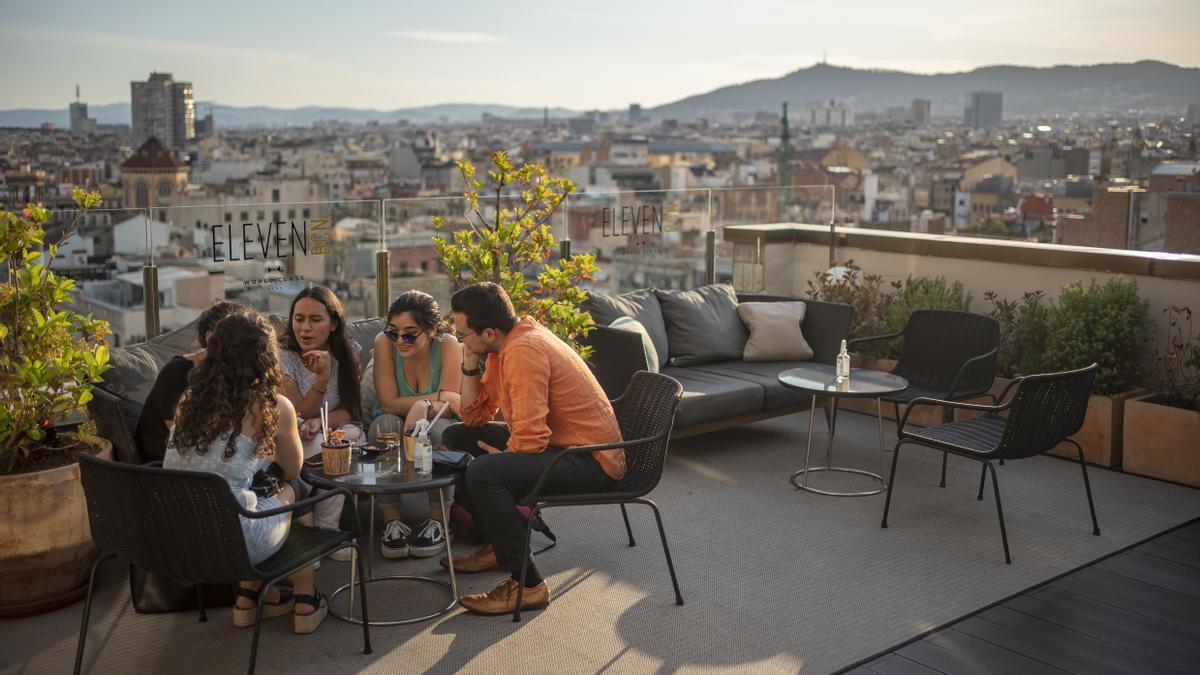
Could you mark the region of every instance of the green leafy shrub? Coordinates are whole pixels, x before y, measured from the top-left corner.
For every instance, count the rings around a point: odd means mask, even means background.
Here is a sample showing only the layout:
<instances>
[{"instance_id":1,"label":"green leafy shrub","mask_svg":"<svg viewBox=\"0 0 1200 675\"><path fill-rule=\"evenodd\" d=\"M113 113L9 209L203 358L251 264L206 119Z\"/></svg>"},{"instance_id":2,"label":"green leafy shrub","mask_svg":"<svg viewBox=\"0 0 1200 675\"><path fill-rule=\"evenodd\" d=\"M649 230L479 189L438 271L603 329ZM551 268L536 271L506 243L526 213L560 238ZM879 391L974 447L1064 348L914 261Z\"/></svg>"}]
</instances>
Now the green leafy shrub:
<instances>
[{"instance_id":1,"label":"green leafy shrub","mask_svg":"<svg viewBox=\"0 0 1200 675\"><path fill-rule=\"evenodd\" d=\"M892 333L902 331L913 309L944 309L968 312L972 297L961 281L949 282L942 276L934 277L910 276L903 282L893 282L893 287L897 290L895 298L889 305L885 315L887 331Z\"/></svg>"},{"instance_id":2,"label":"green leafy shrub","mask_svg":"<svg viewBox=\"0 0 1200 675\"><path fill-rule=\"evenodd\" d=\"M1039 369L1030 372L1067 370L1085 367L1096 361L1100 366L1093 392L1100 395L1111 395L1129 390L1141 382L1146 360L1146 346L1149 327L1148 302L1139 297L1136 282L1117 277L1100 286L1094 279L1088 287L1078 282L1063 287L1057 304L1048 312L1044 350Z\"/></svg>"},{"instance_id":3,"label":"green leafy shrub","mask_svg":"<svg viewBox=\"0 0 1200 675\"><path fill-rule=\"evenodd\" d=\"M518 315L530 315L587 359L591 348L581 346L578 340L589 333L595 324L590 314L579 308L587 296L578 284L591 279L597 269L593 254L576 254L554 266L547 264L555 243L548 224L552 215L576 186L569 180L549 177L541 166L528 163L516 169L509 161L505 152L498 151L491 154L493 169L488 172L490 195L494 194L495 204L488 218L480 209L480 192L485 186L484 181L477 179L475 166L468 162L456 162L468 190L463 194L468 203L467 228L434 238L433 242L443 268L457 286L484 280L500 284L508 294ZM515 209L502 208L503 199L519 195ZM444 217L434 216L433 223L439 231L447 226ZM537 287L531 289L526 274L536 274Z\"/></svg>"},{"instance_id":4,"label":"green leafy shrub","mask_svg":"<svg viewBox=\"0 0 1200 675\"><path fill-rule=\"evenodd\" d=\"M1036 364L1040 363L1045 342L1046 308L1041 303L1043 291L1026 292L1021 301L1000 299L996 291L987 291L984 296L990 306L986 314L997 321L999 328L999 341L997 357L997 374L1002 377L1011 378L1022 372L1038 372Z\"/></svg>"},{"instance_id":5,"label":"green leafy shrub","mask_svg":"<svg viewBox=\"0 0 1200 675\"><path fill-rule=\"evenodd\" d=\"M73 280L56 276L51 269L58 247L73 231L76 220L68 227L57 244L44 246L44 225L51 213L32 203L20 212L0 211L0 256L5 262L7 278L0 286L0 475L51 468L74 461L84 444L79 434L56 434L53 422L69 411L83 407L92 397L92 385L108 367L108 351L104 337L109 323L65 309L75 289ZM72 194L78 206L84 211L100 204L100 193L75 189ZM84 426L79 431L85 436L95 426Z\"/></svg>"},{"instance_id":6,"label":"green leafy shrub","mask_svg":"<svg viewBox=\"0 0 1200 675\"><path fill-rule=\"evenodd\" d=\"M1173 305L1162 310L1167 317L1167 332L1165 343L1160 346L1156 340L1156 352L1152 361L1151 386L1158 395L1157 402L1166 405L1193 410L1200 412L1200 335L1193 331L1191 310L1187 307L1179 307Z\"/></svg>"},{"instance_id":7,"label":"green leafy shrub","mask_svg":"<svg viewBox=\"0 0 1200 675\"><path fill-rule=\"evenodd\" d=\"M850 338L866 337L887 333L886 316L894 295L885 289L882 276L874 274L864 274L851 259L845 263L845 273L839 276L820 270L814 272L814 278L807 282L809 298L817 300L847 304L854 307L853 321L849 334ZM862 346L864 354L871 357L880 357L887 351L888 345L880 343L869 343Z\"/></svg>"}]
</instances>

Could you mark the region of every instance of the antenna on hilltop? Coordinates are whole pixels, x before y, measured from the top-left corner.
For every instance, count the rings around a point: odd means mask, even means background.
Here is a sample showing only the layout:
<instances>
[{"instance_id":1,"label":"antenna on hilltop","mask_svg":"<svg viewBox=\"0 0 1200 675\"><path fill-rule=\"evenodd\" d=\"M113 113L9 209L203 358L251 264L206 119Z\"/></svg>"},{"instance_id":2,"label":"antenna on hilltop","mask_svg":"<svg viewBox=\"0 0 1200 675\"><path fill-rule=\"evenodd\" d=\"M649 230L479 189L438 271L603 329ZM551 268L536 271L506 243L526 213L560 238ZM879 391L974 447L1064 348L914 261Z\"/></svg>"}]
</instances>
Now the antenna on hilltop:
<instances>
[{"instance_id":1,"label":"antenna on hilltop","mask_svg":"<svg viewBox=\"0 0 1200 675\"><path fill-rule=\"evenodd\" d=\"M75 90L76 100L78 103L80 96L80 89L78 84L75 85Z\"/></svg>"},{"instance_id":2,"label":"antenna on hilltop","mask_svg":"<svg viewBox=\"0 0 1200 675\"><path fill-rule=\"evenodd\" d=\"M827 65L827 50L823 50L823 54L821 64L823 65Z\"/></svg>"}]
</instances>

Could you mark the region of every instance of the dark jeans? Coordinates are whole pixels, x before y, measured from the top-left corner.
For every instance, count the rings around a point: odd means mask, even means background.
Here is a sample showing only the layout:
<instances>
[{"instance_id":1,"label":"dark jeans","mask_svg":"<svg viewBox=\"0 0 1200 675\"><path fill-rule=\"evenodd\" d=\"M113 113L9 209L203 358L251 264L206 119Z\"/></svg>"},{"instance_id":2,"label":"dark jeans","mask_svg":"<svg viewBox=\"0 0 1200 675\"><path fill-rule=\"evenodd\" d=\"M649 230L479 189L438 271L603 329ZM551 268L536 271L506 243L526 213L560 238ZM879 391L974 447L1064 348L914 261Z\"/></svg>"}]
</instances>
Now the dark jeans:
<instances>
[{"instance_id":1,"label":"dark jeans","mask_svg":"<svg viewBox=\"0 0 1200 675\"><path fill-rule=\"evenodd\" d=\"M469 427L460 424L447 428L443 435L443 444L449 448L469 452L477 456L468 467L465 478L465 485L474 518L483 528L488 540L494 546L499 568L511 572L520 571L524 544L525 522L516 508L517 501L529 494L547 467L560 452L561 448L548 448L539 454L511 452L488 454L477 446L476 441L481 440L497 448L506 447L509 435L507 426L499 423L489 423L481 427ZM591 455L569 455L557 463L542 490L542 494L565 493L592 493L608 490L614 482Z\"/></svg>"}]
</instances>

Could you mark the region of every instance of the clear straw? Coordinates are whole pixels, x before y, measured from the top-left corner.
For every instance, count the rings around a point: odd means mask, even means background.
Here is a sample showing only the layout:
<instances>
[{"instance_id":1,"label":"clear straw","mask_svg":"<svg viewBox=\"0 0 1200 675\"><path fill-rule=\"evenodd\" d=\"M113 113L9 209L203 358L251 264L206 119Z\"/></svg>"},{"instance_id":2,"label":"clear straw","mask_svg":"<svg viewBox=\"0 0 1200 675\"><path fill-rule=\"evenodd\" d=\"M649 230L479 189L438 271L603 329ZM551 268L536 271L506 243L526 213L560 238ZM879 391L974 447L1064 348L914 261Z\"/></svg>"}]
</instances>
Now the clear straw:
<instances>
[{"instance_id":1,"label":"clear straw","mask_svg":"<svg viewBox=\"0 0 1200 675\"><path fill-rule=\"evenodd\" d=\"M431 427L446 410L448 407L448 400L447 402L443 402L443 406L432 419L428 422L428 427Z\"/></svg>"}]
</instances>

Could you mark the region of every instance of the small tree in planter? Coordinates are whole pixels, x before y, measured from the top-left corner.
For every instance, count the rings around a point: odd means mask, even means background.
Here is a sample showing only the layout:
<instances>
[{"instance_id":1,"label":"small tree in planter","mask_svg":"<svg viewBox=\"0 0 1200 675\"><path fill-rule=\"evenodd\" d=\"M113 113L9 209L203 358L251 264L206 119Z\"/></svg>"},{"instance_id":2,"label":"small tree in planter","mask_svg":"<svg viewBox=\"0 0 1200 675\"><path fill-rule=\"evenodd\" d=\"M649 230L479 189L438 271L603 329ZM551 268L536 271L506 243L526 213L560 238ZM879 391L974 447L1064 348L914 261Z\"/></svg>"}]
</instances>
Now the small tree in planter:
<instances>
[{"instance_id":1,"label":"small tree in planter","mask_svg":"<svg viewBox=\"0 0 1200 675\"><path fill-rule=\"evenodd\" d=\"M902 282L891 282L895 292L893 300L889 303L885 313L885 333L899 333L904 327L912 311L919 309L945 309L965 312L969 310L972 297L961 281L948 282L944 276L932 277L910 275ZM884 342L888 349L887 358L894 359L898 356L902 345L898 340Z\"/></svg>"},{"instance_id":2,"label":"small tree in planter","mask_svg":"<svg viewBox=\"0 0 1200 675\"><path fill-rule=\"evenodd\" d=\"M1044 293L1040 291L1026 292L1021 301L1004 300L994 291L987 291L984 296L990 306L986 314L998 322L1000 335L997 357L997 375L1002 378L1011 379L1021 372L1035 373L1041 371L1040 365L1045 344L1047 308L1041 304Z\"/></svg>"},{"instance_id":3,"label":"small tree in planter","mask_svg":"<svg viewBox=\"0 0 1200 675\"><path fill-rule=\"evenodd\" d=\"M807 282L808 296L816 300L848 304L854 308L853 318L849 333L850 338L866 337L887 332L886 319L889 307L895 296L886 290L882 275L864 273L851 259L844 263L845 273L838 275L819 270L814 273L814 278ZM863 348L863 357L870 359L879 358L887 353L887 345L879 343L867 343Z\"/></svg>"},{"instance_id":4,"label":"small tree in planter","mask_svg":"<svg viewBox=\"0 0 1200 675\"><path fill-rule=\"evenodd\" d=\"M579 307L587 296L578 284L590 280L597 269L593 254L576 254L552 267L548 263L555 243L548 224L553 214L575 187L570 180L548 177L541 166L530 164L515 168L503 151L491 154L492 169L488 174L494 205L489 219L481 210L480 193L486 183L476 178L476 168L470 162L456 162L467 189L464 196L468 204L467 218L468 228L454 231L449 238L440 235L433 240L443 268L457 286L485 280L500 284L508 294L518 315L530 315L571 346L586 360L591 348L580 346L579 338L586 336L595 325L590 314ZM501 208L506 194L519 196L516 209ZM434 216L433 223L439 231L447 225L444 217ZM530 288L526 274L535 274L537 288Z\"/></svg>"},{"instance_id":5,"label":"small tree in planter","mask_svg":"<svg viewBox=\"0 0 1200 675\"><path fill-rule=\"evenodd\" d=\"M47 246L43 263L44 225L51 214L45 209L31 204L19 214L0 210L0 256L6 261L7 279L0 287L0 389L0 475L39 470L74 462L81 444L77 436L55 434L53 421L71 410L83 407L92 398L91 387L107 368L108 352L103 336L108 330L107 322L64 309L74 289L74 280L56 276L50 268L59 245L73 233L74 222L66 229L58 243ZM99 192L73 191L75 202L84 210L100 204Z\"/></svg>"},{"instance_id":6,"label":"small tree in planter","mask_svg":"<svg viewBox=\"0 0 1200 675\"><path fill-rule=\"evenodd\" d=\"M1123 467L1126 471L1200 487L1200 457L1196 439L1200 437L1200 335L1193 331L1191 310L1187 307L1171 306L1162 310L1167 318L1167 334L1163 343L1156 340L1156 353L1152 361L1150 382L1151 394L1127 402L1125 409Z\"/></svg>"},{"instance_id":7,"label":"small tree in planter","mask_svg":"<svg viewBox=\"0 0 1200 675\"><path fill-rule=\"evenodd\" d=\"M1085 426L1075 438L1084 446L1086 460L1105 466L1116 466L1121 463L1124 401L1137 394L1134 387L1141 382L1146 360L1146 340L1149 328L1148 302L1139 297L1135 281L1116 277L1102 285L1093 281L1088 287L1078 282L1064 286L1057 303L1047 312L1045 344L1039 370L1058 371L1086 367L1095 361L1099 366ZM1065 457L1076 457L1072 448L1061 452Z\"/></svg>"},{"instance_id":8,"label":"small tree in planter","mask_svg":"<svg viewBox=\"0 0 1200 675\"><path fill-rule=\"evenodd\" d=\"M0 617L49 609L81 596L71 594L85 584L93 550L77 462L78 454L112 447L105 441L91 437L95 425L84 423L76 433L57 433L53 422L64 413L84 406L92 396L91 388L107 368L108 352L103 338L108 323L65 309L74 288L73 280L58 277L50 270L58 244L43 247L48 211L32 204L19 213L0 210L0 254L6 265L6 280L0 284L0 514ZM100 193L76 190L72 195L83 210L99 205ZM65 241L77 220L61 236Z\"/></svg>"}]
</instances>

